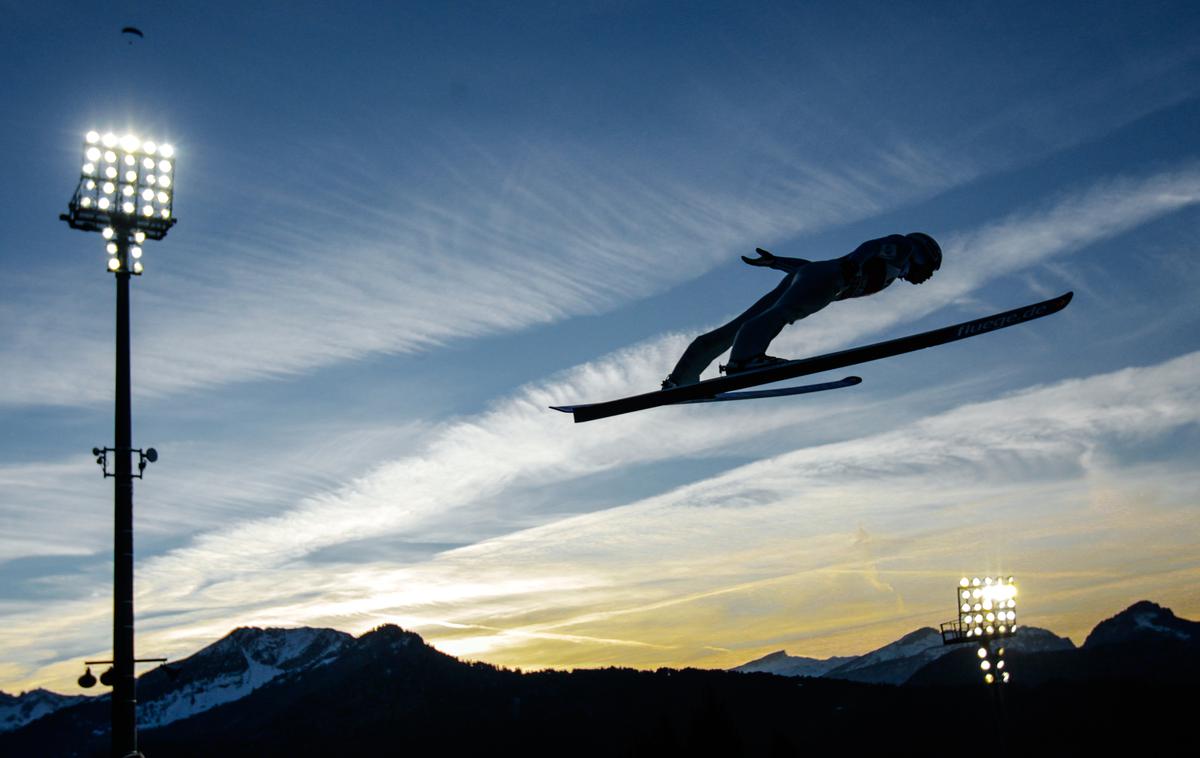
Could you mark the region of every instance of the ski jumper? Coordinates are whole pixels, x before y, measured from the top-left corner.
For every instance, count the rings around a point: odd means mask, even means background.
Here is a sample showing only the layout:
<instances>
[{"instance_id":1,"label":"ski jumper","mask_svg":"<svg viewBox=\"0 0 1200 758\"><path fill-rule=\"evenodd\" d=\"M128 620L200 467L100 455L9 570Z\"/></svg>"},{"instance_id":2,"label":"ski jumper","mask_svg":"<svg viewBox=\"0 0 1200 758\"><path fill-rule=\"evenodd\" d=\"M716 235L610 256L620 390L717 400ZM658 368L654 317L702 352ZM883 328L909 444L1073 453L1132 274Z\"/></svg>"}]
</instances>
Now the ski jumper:
<instances>
[{"instance_id":1,"label":"ski jumper","mask_svg":"<svg viewBox=\"0 0 1200 758\"><path fill-rule=\"evenodd\" d=\"M701 373L720 355L731 348L730 368L750 364L756 359L763 359L768 346L785 326L816 312L837 300L866 296L883 290L897 278L906 275L915 257L933 258L929 245L936 251L936 260L930 267L930 273L940 265L941 254L932 238L916 232L908 236L896 234L865 242L849 254L837 259L812 262L803 259L778 257L760 250L761 259L742 258L749 265L764 266L788 272L775 288L730 322L693 339L663 386L676 386L698 382Z\"/></svg>"}]
</instances>

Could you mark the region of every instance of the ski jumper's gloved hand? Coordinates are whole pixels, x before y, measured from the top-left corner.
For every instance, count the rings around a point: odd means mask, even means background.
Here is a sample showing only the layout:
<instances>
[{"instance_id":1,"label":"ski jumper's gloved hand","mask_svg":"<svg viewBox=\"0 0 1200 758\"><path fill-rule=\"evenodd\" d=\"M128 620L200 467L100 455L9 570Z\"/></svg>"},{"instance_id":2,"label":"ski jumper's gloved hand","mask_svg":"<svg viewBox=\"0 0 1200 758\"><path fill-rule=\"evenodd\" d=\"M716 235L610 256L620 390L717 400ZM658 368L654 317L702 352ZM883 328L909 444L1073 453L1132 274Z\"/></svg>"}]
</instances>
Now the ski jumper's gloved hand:
<instances>
[{"instance_id":1,"label":"ski jumper's gloved hand","mask_svg":"<svg viewBox=\"0 0 1200 758\"><path fill-rule=\"evenodd\" d=\"M759 257L753 258L746 256L741 256L742 260L749 265L759 267L766 267L792 273L811 262L805 259L776 256L763 248L756 248Z\"/></svg>"}]
</instances>

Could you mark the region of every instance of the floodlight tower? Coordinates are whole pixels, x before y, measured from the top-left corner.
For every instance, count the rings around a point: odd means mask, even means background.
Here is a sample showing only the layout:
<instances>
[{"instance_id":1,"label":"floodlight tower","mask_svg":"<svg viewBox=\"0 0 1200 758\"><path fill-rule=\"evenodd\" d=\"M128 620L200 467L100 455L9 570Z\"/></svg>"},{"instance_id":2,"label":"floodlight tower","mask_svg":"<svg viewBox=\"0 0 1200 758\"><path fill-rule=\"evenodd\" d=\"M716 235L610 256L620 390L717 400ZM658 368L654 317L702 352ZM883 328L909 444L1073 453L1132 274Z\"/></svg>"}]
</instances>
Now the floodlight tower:
<instances>
[{"instance_id":1,"label":"floodlight tower","mask_svg":"<svg viewBox=\"0 0 1200 758\"><path fill-rule=\"evenodd\" d=\"M142 275L142 245L146 239L162 240L176 221L172 214L174 167L174 149L169 145L140 140L137 136L89 131L84 140L84 156L79 183L61 219L77 230L100 232L106 241L107 270L115 275L117 287L116 310L116 359L115 438L113 447L92 449L106 477L114 477L114 591L112 695L112 755L116 758L137 756L133 591L133 478L141 478L146 464L157 459L154 449L132 449L131 426L129 283L131 275ZM139 454L138 473L133 473L132 454ZM108 454L113 453L113 472L108 470Z\"/></svg>"},{"instance_id":2,"label":"floodlight tower","mask_svg":"<svg viewBox=\"0 0 1200 758\"><path fill-rule=\"evenodd\" d=\"M1017 586L1014 577L987 577L983 579L962 577L956 589L957 620L940 624L944 644L978 643L977 653L985 684L1009 683L1011 673L1005 669L1004 647L998 647L993 661L991 642L1013 636L1017 632L1016 613Z\"/></svg>"}]
</instances>

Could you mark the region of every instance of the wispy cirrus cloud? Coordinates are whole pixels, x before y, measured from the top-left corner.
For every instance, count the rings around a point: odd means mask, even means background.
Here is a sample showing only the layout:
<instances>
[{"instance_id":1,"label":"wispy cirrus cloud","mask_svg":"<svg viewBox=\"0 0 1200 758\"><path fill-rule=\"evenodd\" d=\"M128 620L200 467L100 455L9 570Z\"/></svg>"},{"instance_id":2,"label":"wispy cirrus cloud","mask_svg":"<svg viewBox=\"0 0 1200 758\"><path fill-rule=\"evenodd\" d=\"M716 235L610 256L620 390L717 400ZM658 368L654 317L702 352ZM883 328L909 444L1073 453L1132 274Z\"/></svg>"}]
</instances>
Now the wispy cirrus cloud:
<instances>
[{"instance_id":1,"label":"wispy cirrus cloud","mask_svg":"<svg viewBox=\"0 0 1200 758\"><path fill-rule=\"evenodd\" d=\"M438 577L422 574L423 601L407 595L384 604L366 599L388 597L379 582L411 583L411 572L439 562L425 550L405 559L402 544L504 544L502 535L555 520L552 514L525 513L522 493L554 490L602 472L721 453L755 444L773 431L797 427L853 429L868 435L882 423L848 397L832 396L819 405L728 408L701 414L670 408L606 423L577 426L546 410L547 405L624 393L652 384L683 347L684 338L677 335L644 343L562 374L500 402L482 415L427 429L413 452L311 496L296 492L289 506L269 496L283 512L264 518L236 507L226 515L237 519L227 527L208 530L178 548L147 561L140 584L156 613L186 625L215 623L233 607L260 623L313 623L318 618L376 619L380 608L412 607L407 623L431 629L442 623L495 626L498 618L523 613L520 603L494 595L489 583L470 579L477 566ZM1113 183L1067 198L1049 209L962 235L961 273L948 284L954 291L1044 261L1194 202L1195 176L1183 173ZM994 425L985 417L963 425L969 409L955 417L977 441L963 440L947 463L958 466L1011 464L1026 473L1031 463L983 433ZM340 589L318 578L337 558L323 558L319 569L306 567L319 553L382 541L395 545L404 568L373 563L340 576ZM867 461L847 469L852 458L843 451L834 460L814 461L805 466L838 478L886 479L898 475ZM535 608L560 608L564 591L555 568L525 578L521 596L532 599L544 589L556 599L530 601ZM575 545L578 557L624 543L656 555L659 549L633 532L622 537L597 535L592 546ZM699 484L694 492L722 492L713 499L755 508L775 490L745 487L728 493ZM567 581L573 598L614 591L611 576L583 574ZM476 620L418 610L426 606L455 605L453 593L472 586L460 600L464 605L493 608ZM825 339L840 344L881 327L879 320L863 323L840 323ZM303 578L309 588L292 600L270 589L278 571ZM883 324L911 316L908 297L877 303ZM1090 406L1083 404L1046 412L1055 419L1076 408L1067 429L1087 431ZM930 459L951 449L905 439L894 444ZM1075 453L1070 445L1039 450L1049 460L1069 460ZM697 545L713 538L705 526L692 524ZM833 507L829 529L845 527L847 519ZM648 535L669 526L648 522L639 527ZM81 603L78 614L104 613L90 603ZM939 430L926 432L929 439L949 438ZM837 530L818 541L844 539ZM724 526L736 534L735 516ZM739 581L753 587L756 579L743 577ZM1066 475L1051 467L1046 475ZM626 577L634 589L640 580Z\"/></svg>"},{"instance_id":2,"label":"wispy cirrus cloud","mask_svg":"<svg viewBox=\"0 0 1200 758\"><path fill-rule=\"evenodd\" d=\"M221 235L173 233L171 266L148 265L155 279L138 283L139 332L135 345L139 394L162 395L234 382L291 375L372 354L422 351L460 339L516 331L573 315L599 312L701 274L748 240L784 237L851 220L924 196L970 176L970 169L940 172L936 181L908 164L933 160L910 146L894 154L873 146L849 162L797 158L771 167L760 183L746 190L729 191L711 178L699 184L673 172L647 173L618 159L574 154L567 148L524 148L500 162L466 154L439 158L455 167L419 193L404 189L385 171L351 162L361 173L332 186L266 194L265 222ZM35 300L25 294L0 352L12 366L0 387L5 404L70 404L98 402L106 393L91 377L107 374L108 351L85 324L93 320L54 294L54 283ZM29 360L22 345L54 345ZM38 307L49 308L53 299L58 310L51 321ZM296 184L302 177L279 176L280 184ZM65 320L81 328L58 329Z\"/></svg>"},{"instance_id":3,"label":"wispy cirrus cloud","mask_svg":"<svg viewBox=\"0 0 1200 758\"><path fill-rule=\"evenodd\" d=\"M305 558L323 530L347 538L339 523L361 509L376 521L376 537L430 538L446 522L473 518L480 482L469 474L463 489L438 481L437 513L421 513L421 462L407 459L407 471L383 470L319 503L324 522L303 514L243 524L142 564L138 585L144 643L169 653L186 651L238 624L328 624L360 630L388 619L416 628L447 651L521 665L594 665L607 662L731 665L766 647L804 643L809 653L847 652L941 619L944 585L959 572L1006 571L1022 575L1026 620L1074 633L1097 620L1055 610L1056 600L1081 595L1117 602L1130 591L1159 597L1177 586L1163 578L1200 574L1193 556L1195 471L1167 449L1140 462L1122 460L1121 450L1196 431L1200 420L1199 352L1163 363L1033 388L993 401L964 405L912 424L780 454L643 500L491 537L405 565L387 560L312 563ZM49 620L14 607L14 629L38 628L41 649L78 648L80 625L99 624L107 605L99 600L63 603ZM506 416L510 455L528 469L535 455L550 469L513 475L488 487L516 491L522 475L553 487L560 438L535 443ZM1107 551L1132 540L1146 548L1116 566ZM572 444L588 469L599 466L593 439ZM443 435L424 456L427 461L451 455L452 435ZM477 438L502 419L492 416L457 431ZM7 649L27 650L28 635L3 639Z\"/></svg>"}]
</instances>

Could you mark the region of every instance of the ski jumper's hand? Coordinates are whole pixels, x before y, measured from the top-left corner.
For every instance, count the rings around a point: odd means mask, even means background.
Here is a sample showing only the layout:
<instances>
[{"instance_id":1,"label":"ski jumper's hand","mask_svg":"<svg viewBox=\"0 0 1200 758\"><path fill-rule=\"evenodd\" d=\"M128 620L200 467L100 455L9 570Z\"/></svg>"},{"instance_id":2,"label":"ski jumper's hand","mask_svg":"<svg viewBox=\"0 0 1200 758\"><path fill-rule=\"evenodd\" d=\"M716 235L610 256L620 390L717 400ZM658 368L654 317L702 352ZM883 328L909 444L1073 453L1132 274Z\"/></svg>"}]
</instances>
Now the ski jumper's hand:
<instances>
[{"instance_id":1,"label":"ski jumper's hand","mask_svg":"<svg viewBox=\"0 0 1200 758\"><path fill-rule=\"evenodd\" d=\"M763 248L756 248L759 257L753 258L746 256L740 256L746 264L758 267L766 267L792 273L811 262L805 259L776 256Z\"/></svg>"}]
</instances>

